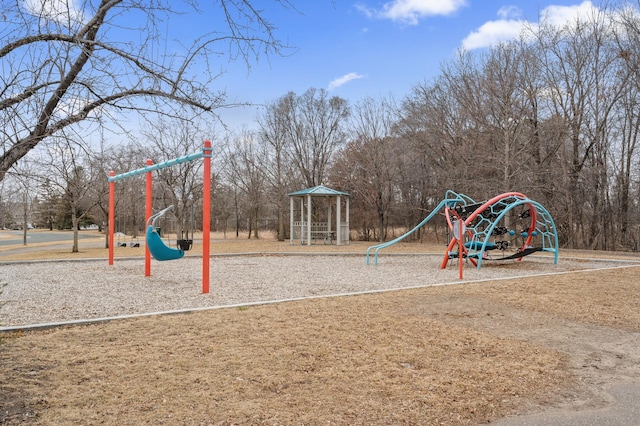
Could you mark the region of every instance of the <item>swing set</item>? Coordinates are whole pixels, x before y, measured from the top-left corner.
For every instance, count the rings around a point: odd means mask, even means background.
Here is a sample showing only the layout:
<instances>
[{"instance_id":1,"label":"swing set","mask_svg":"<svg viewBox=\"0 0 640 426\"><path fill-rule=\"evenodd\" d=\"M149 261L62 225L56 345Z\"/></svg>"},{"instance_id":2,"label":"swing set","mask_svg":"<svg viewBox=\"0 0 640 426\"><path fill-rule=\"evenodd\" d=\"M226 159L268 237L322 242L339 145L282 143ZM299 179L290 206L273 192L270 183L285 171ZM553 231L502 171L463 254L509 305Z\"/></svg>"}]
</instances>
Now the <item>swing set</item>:
<instances>
[{"instance_id":1,"label":"swing set","mask_svg":"<svg viewBox=\"0 0 640 426\"><path fill-rule=\"evenodd\" d=\"M114 265L115 193L115 185L116 181L143 174L146 176L145 203L146 230L145 235L146 242L145 247L145 276L151 276L151 257L159 261L177 260L183 257L185 249L191 248L192 240L186 239L178 240L178 248L173 248L167 245L161 238L157 224L174 205L169 206L153 214L152 179L154 171L203 158L203 221L202 225L203 235L202 264L202 293L209 293L210 265L210 201L211 181L210 183L212 149L210 140L205 140L202 151L160 163L154 164L151 159L147 159L145 167L124 173L116 175L114 171L110 171L108 179L109 185L109 231L108 240L109 252L108 265Z\"/></svg>"}]
</instances>

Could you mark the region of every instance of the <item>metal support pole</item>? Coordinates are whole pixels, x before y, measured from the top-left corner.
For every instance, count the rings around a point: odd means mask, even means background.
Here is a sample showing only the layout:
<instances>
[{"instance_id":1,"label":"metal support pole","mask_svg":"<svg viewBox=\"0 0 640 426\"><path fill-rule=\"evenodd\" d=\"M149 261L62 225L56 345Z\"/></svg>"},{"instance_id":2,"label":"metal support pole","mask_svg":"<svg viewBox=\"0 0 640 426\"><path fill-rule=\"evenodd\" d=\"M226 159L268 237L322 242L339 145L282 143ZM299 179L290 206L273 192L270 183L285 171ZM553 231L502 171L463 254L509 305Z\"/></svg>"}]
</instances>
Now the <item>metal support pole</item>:
<instances>
[{"instance_id":1,"label":"metal support pole","mask_svg":"<svg viewBox=\"0 0 640 426\"><path fill-rule=\"evenodd\" d=\"M151 159L146 160L147 167L144 169L150 169L146 173L146 190L145 213L145 225L152 214L152 204L153 200L152 195L152 171L151 167L153 163ZM145 276L151 276L151 255L147 244L145 244Z\"/></svg>"},{"instance_id":2,"label":"metal support pole","mask_svg":"<svg viewBox=\"0 0 640 426\"><path fill-rule=\"evenodd\" d=\"M211 181L211 164L212 150L210 141L206 140L204 143L204 147L203 151L204 155L203 175L203 227L202 272L202 293L209 293L210 267L210 203Z\"/></svg>"},{"instance_id":3,"label":"metal support pole","mask_svg":"<svg viewBox=\"0 0 640 426\"><path fill-rule=\"evenodd\" d=\"M114 228L115 206L115 181L109 181L109 201L108 224L108 265L114 265ZM109 175L111 177L115 176L115 172L110 170Z\"/></svg>"}]
</instances>

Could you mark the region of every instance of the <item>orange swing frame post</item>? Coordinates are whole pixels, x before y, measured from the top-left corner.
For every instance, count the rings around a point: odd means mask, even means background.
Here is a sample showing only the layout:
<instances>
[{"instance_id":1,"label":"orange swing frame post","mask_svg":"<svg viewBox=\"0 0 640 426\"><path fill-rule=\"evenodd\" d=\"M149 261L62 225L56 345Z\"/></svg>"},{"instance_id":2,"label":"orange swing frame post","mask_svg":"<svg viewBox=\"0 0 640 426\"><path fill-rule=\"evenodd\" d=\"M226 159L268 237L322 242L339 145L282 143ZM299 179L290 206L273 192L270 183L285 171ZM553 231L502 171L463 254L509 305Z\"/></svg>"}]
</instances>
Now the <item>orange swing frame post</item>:
<instances>
[{"instance_id":1,"label":"orange swing frame post","mask_svg":"<svg viewBox=\"0 0 640 426\"><path fill-rule=\"evenodd\" d=\"M139 169L117 175L111 170L108 177L109 187L108 240L108 265L114 265L114 235L115 213L115 181L145 173L146 178L145 201L145 223L152 214L152 172L164 168L185 162L203 158L203 221L202 225L203 233L202 268L202 294L209 293L210 285L210 218L211 166L212 148L210 140L205 140L203 150L199 152L163 162L154 164L151 159L147 159L145 168ZM145 245L145 276L151 276L151 255L147 245Z\"/></svg>"}]
</instances>

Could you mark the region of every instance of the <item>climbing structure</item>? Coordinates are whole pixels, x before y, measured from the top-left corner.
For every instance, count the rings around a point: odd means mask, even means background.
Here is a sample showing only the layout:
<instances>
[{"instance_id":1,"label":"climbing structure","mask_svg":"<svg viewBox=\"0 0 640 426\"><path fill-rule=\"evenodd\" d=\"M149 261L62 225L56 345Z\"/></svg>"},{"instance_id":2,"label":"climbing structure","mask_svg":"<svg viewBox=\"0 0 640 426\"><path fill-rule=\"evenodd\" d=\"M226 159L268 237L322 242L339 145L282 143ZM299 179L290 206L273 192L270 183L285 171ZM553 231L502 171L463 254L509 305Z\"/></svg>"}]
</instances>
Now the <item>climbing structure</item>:
<instances>
[{"instance_id":1,"label":"climbing structure","mask_svg":"<svg viewBox=\"0 0 640 426\"><path fill-rule=\"evenodd\" d=\"M377 264L379 251L402 240L423 226L443 209L452 238L447 246L441 268L445 268L451 258L465 258L479 268L484 260L520 260L525 256L538 252L552 252L556 264L558 260L558 240L556 227L550 214L541 204L528 198L523 194L515 192L504 193L484 202L477 202L465 195L447 191L446 196L430 214L414 228L394 240L369 247L367 251L366 260L368 265L371 253L374 253L374 263Z\"/></svg>"},{"instance_id":2,"label":"climbing structure","mask_svg":"<svg viewBox=\"0 0 640 426\"><path fill-rule=\"evenodd\" d=\"M463 197L446 204L445 213L450 230L453 230L456 221L464 221L464 232L462 244L462 256L468 258L479 268L484 260L519 260L525 256L539 251L552 252L554 256L554 263L557 263L558 253L558 240L556 227L550 214L540 203L530 199L521 193L509 192L497 196L485 202L477 203L467 197ZM441 267L445 268L450 258L459 256L455 249L459 244L458 235L453 235L448 245Z\"/></svg>"}]
</instances>

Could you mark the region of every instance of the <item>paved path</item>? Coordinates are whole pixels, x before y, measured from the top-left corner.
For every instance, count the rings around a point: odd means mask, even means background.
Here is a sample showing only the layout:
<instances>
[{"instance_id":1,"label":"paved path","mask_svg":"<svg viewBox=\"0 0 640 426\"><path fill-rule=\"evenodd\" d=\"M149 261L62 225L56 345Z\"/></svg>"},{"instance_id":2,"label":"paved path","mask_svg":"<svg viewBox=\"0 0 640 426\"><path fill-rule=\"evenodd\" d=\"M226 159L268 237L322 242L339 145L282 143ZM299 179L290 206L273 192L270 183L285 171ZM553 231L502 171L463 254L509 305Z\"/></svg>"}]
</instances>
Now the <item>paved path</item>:
<instances>
[{"instance_id":1,"label":"paved path","mask_svg":"<svg viewBox=\"0 0 640 426\"><path fill-rule=\"evenodd\" d=\"M69 231L27 231L27 243L31 244L69 241L73 241L73 232ZM23 231L0 231L0 246L17 245L24 244ZM78 239L96 238L96 234L93 232L90 234L83 233L83 231L79 231L78 235Z\"/></svg>"},{"instance_id":2,"label":"paved path","mask_svg":"<svg viewBox=\"0 0 640 426\"><path fill-rule=\"evenodd\" d=\"M570 410L556 411L551 411L527 416L506 418L491 424L498 426L615 426L635 426L640 425L640 383L619 383L606 388L613 401L605 407L592 410L574 411Z\"/></svg>"},{"instance_id":3,"label":"paved path","mask_svg":"<svg viewBox=\"0 0 640 426\"><path fill-rule=\"evenodd\" d=\"M73 232L69 231L42 231L29 231L27 237L27 246L23 245L23 231L0 231L0 257L21 253L40 252L44 250L71 249L73 238ZM86 232L80 231L77 236L81 242L81 247L104 247L104 237L99 235L91 231Z\"/></svg>"}]
</instances>

